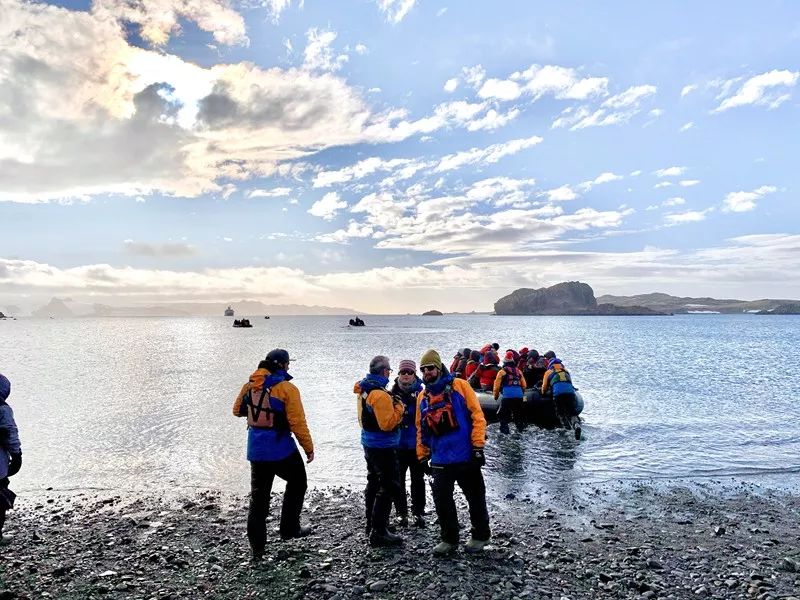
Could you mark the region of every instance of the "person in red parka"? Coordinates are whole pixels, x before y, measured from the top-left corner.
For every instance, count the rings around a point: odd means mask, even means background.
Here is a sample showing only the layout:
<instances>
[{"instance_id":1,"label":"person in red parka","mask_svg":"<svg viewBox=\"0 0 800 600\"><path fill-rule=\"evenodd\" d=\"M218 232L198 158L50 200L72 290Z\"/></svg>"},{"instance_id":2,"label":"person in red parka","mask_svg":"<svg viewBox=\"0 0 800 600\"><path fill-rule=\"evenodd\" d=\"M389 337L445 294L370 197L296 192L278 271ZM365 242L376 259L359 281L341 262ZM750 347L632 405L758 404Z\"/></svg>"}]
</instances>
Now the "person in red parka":
<instances>
[{"instance_id":1,"label":"person in red parka","mask_svg":"<svg viewBox=\"0 0 800 600\"><path fill-rule=\"evenodd\" d=\"M496 376L500 369L499 364L499 358L495 352L489 351L484 356L483 363L479 365L475 372L473 373L472 378L477 383L474 387L487 391L492 391Z\"/></svg>"}]
</instances>

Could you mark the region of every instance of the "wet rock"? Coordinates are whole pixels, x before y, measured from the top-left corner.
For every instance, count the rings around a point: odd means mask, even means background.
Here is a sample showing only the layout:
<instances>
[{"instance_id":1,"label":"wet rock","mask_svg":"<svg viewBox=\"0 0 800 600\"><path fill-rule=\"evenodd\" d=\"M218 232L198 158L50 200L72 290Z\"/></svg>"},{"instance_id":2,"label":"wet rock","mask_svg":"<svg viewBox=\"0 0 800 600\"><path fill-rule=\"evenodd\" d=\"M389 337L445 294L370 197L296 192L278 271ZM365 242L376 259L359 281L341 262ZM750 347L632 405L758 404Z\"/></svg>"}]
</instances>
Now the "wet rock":
<instances>
[{"instance_id":1,"label":"wet rock","mask_svg":"<svg viewBox=\"0 0 800 600\"><path fill-rule=\"evenodd\" d=\"M388 582L383 580L378 580L371 583L367 586L370 592L381 592L386 590L389 586Z\"/></svg>"}]
</instances>

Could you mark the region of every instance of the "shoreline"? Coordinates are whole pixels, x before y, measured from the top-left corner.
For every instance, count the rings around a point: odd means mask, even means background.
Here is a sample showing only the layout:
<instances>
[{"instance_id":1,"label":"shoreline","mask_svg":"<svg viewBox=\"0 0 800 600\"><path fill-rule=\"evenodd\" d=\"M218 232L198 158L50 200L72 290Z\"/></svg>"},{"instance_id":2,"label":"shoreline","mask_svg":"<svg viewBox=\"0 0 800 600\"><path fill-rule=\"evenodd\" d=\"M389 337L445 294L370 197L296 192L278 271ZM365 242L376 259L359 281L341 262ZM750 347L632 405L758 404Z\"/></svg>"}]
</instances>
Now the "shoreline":
<instances>
[{"instance_id":1,"label":"shoreline","mask_svg":"<svg viewBox=\"0 0 800 600\"><path fill-rule=\"evenodd\" d=\"M280 493L273 497L267 552L262 563L251 564L245 533L247 496L211 490L127 493L54 491L18 498L17 508L9 513L5 532L15 535L12 545L0 549L0 598L337 598L555 598L756 598L760 600L800 598L800 495L740 483L725 490L710 486L658 485L640 482L634 485L591 486L581 498L565 498L564 507L529 497L491 500L492 544L481 554L434 558L430 551L439 538L431 501L425 529L397 529L407 539L403 550L370 549L366 541L361 490L348 487L309 489L302 519L315 528L312 537L280 542L276 530ZM457 493L463 544L468 538L468 521L462 496Z\"/></svg>"}]
</instances>

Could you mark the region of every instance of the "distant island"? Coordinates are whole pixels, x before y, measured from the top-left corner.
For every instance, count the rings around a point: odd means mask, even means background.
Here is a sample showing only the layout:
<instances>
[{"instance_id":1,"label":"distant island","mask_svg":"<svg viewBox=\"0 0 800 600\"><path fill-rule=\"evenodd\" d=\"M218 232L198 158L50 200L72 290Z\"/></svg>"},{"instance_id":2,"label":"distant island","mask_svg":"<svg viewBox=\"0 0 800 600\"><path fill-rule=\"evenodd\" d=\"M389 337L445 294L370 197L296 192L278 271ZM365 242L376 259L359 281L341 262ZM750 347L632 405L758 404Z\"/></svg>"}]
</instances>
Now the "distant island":
<instances>
[{"instance_id":1,"label":"distant island","mask_svg":"<svg viewBox=\"0 0 800 600\"><path fill-rule=\"evenodd\" d=\"M609 303L620 306L642 306L657 311L677 314L704 313L740 314L745 313L768 314L800 314L800 301L781 299L763 299L751 301L746 301L734 299L718 299L707 297L678 297L662 293L651 293L642 295L626 296L604 295L597 298L598 302Z\"/></svg>"},{"instance_id":2,"label":"distant island","mask_svg":"<svg viewBox=\"0 0 800 600\"><path fill-rule=\"evenodd\" d=\"M436 310L430 310L423 313L422 312L422 316L441 316L444 314L440 311Z\"/></svg>"},{"instance_id":3,"label":"distant island","mask_svg":"<svg viewBox=\"0 0 800 600\"><path fill-rule=\"evenodd\" d=\"M96 303L92 304L77 302L70 298L52 298L49 303L31 312L31 316L43 318L54 317L60 318L77 317L144 317L148 316L159 317L222 316L226 306L231 306L240 315L302 316L307 315L331 315L368 314L351 308L293 304L268 304L258 301L248 300L200 303L185 302L161 303L138 306L113 306Z\"/></svg>"},{"instance_id":4,"label":"distant island","mask_svg":"<svg viewBox=\"0 0 800 600\"><path fill-rule=\"evenodd\" d=\"M550 287L537 289L521 288L498 300L494 305L496 315L544 315L559 316L563 315L576 316L606 315L637 316L666 315L671 313L657 311L647 307L635 305L621 306L609 303L598 303L592 288L588 284L580 282L563 282Z\"/></svg>"}]
</instances>

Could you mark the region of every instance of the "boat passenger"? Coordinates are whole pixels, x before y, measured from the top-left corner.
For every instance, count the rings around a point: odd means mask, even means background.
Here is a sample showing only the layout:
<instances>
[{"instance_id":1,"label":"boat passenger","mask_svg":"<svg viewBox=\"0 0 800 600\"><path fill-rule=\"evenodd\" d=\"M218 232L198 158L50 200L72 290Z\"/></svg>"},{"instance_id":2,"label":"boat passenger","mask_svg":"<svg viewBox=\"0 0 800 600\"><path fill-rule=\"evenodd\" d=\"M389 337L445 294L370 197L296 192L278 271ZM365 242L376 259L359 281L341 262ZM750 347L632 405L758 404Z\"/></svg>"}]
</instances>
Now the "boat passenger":
<instances>
[{"instance_id":1,"label":"boat passenger","mask_svg":"<svg viewBox=\"0 0 800 600\"><path fill-rule=\"evenodd\" d=\"M455 354L449 368L449 372L453 373L457 370L461 360L463 356L463 351L459 349Z\"/></svg>"},{"instance_id":2,"label":"boat passenger","mask_svg":"<svg viewBox=\"0 0 800 600\"><path fill-rule=\"evenodd\" d=\"M513 418L517 431L521 432L525 427L523 409L524 390L526 386L525 378L516 364L513 351L508 351L503 362L503 368L498 372L493 385L493 393L495 400L500 399L500 408L498 412L501 433L510 434L509 424Z\"/></svg>"},{"instance_id":3,"label":"boat passenger","mask_svg":"<svg viewBox=\"0 0 800 600\"><path fill-rule=\"evenodd\" d=\"M497 354L490 350L484 357L483 361L478 367L472 377L476 384L472 386L485 391L492 391L494 383L497 373L500 369L499 364L499 360Z\"/></svg>"},{"instance_id":4,"label":"boat passenger","mask_svg":"<svg viewBox=\"0 0 800 600\"><path fill-rule=\"evenodd\" d=\"M472 526L470 539L464 548L467 552L481 551L490 538L489 518L485 496L485 485L481 470L485 463L484 451L486 422L474 391L465 381L453 378L443 366L438 353L431 349L424 353L420 362L425 389L418 396L417 427L417 454L425 469L433 473L432 488L435 506L440 525L442 541L432 549L435 555L442 556L455 552L459 539L459 523L454 497L454 489L456 482L466 496Z\"/></svg>"},{"instance_id":5,"label":"boat passenger","mask_svg":"<svg viewBox=\"0 0 800 600\"><path fill-rule=\"evenodd\" d=\"M481 356L479 351L473 350L465 368L464 377L465 379L469 380L479 365L481 360Z\"/></svg>"},{"instance_id":6,"label":"boat passenger","mask_svg":"<svg viewBox=\"0 0 800 600\"><path fill-rule=\"evenodd\" d=\"M454 376L461 379L466 379L465 372L466 374L466 367L469 361L472 352L470 348L464 348L461 353L462 356L456 369L453 373Z\"/></svg>"},{"instance_id":7,"label":"boat passenger","mask_svg":"<svg viewBox=\"0 0 800 600\"><path fill-rule=\"evenodd\" d=\"M362 429L361 440L367 465L367 483L365 494L366 529L369 535L369 542L372 547L403 545L403 538L390 532L387 527L393 501L399 494L399 466L397 453L401 438L400 427L405 409L403 402L393 398L386 389L391 371L389 360L386 356L379 355L370 360L369 371L365 378L355 384L354 389L358 399L358 418Z\"/></svg>"},{"instance_id":8,"label":"boat passenger","mask_svg":"<svg viewBox=\"0 0 800 600\"><path fill-rule=\"evenodd\" d=\"M547 370L547 361L544 357L540 356L537 350L534 349L529 351L527 362L523 370L523 374L528 385L530 387L540 388L544 375Z\"/></svg>"},{"instance_id":9,"label":"boat passenger","mask_svg":"<svg viewBox=\"0 0 800 600\"><path fill-rule=\"evenodd\" d=\"M416 442L417 434L416 421L417 397L422 388L422 381L417 377L415 361L408 359L400 360L398 371L398 375L390 392L395 400L400 400L405 406L400 431L400 446L398 451L400 492L395 500L395 507L401 526L408 526L408 504L406 494L406 473L410 470L411 484L411 510L413 517L413 524L417 527L425 527L424 514L426 502L424 471L416 456Z\"/></svg>"},{"instance_id":10,"label":"boat passenger","mask_svg":"<svg viewBox=\"0 0 800 600\"><path fill-rule=\"evenodd\" d=\"M527 347L524 347L519 350L518 356L517 365L521 370L525 368L527 361L529 350Z\"/></svg>"},{"instance_id":11,"label":"boat passenger","mask_svg":"<svg viewBox=\"0 0 800 600\"><path fill-rule=\"evenodd\" d=\"M306 464L314 460L313 442L307 425L299 391L288 372L290 358L286 349L271 350L242 388L233 405L233 416L247 418L248 430L247 458L251 466L251 493L247 526L247 533L254 561L263 558L266 544L266 524L273 481L276 475L286 481L280 520L280 536L283 540L310 535L311 527L300 525L300 516L307 487L307 477L304 463L298 450L293 434L306 454Z\"/></svg>"}]
</instances>

